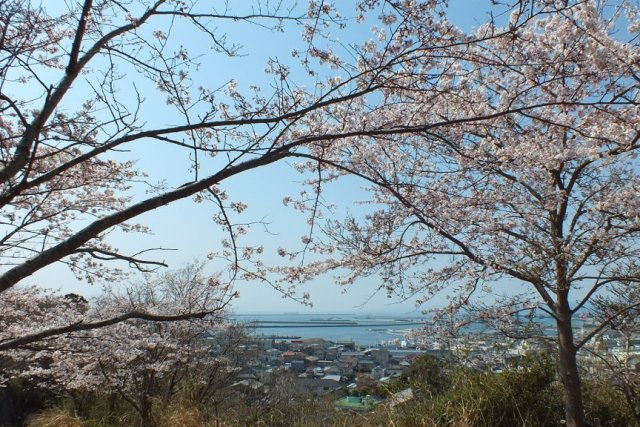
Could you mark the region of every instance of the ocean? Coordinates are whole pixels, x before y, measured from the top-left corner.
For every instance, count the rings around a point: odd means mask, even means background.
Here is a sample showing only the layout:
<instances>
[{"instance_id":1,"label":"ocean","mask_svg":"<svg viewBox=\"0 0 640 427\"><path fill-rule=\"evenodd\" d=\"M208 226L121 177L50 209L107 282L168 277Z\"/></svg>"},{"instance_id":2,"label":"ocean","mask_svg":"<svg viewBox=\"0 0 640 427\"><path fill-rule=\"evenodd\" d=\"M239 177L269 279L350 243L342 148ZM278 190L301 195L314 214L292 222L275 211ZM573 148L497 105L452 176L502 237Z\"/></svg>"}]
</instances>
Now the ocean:
<instances>
[{"instance_id":1,"label":"ocean","mask_svg":"<svg viewBox=\"0 0 640 427\"><path fill-rule=\"evenodd\" d=\"M412 329L421 327L423 317L418 316L410 317L401 314L397 315L371 314L318 314L296 313L284 313L280 314L235 314L230 317L232 321L247 326L252 334L259 335L304 339L313 338L320 338L331 341L353 341L359 345L374 345L402 340L406 332Z\"/></svg>"},{"instance_id":2,"label":"ocean","mask_svg":"<svg viewBox=\"0 0 640 427\"><path fill-rule=\"evenodd\" d=\"M233 322L246 326L251 334L280 338L301 339L320 338L331 341L352 341L361 346L370 346L382 344L398 344L403 340L406 333L413 329L420 329L426 317L420 315L388 314L320 314L298 313L282 313L280 314L234 314L229 317ZM556 334L554 322L551 318L542 318L538 320L544 328L543 334L551 336ZM486 326L479 323L470 325L465 328L467 332L480 333L491 332ZM578 329L585 324L577 319L574 323L576 335L584 334L584 330Z\"/></svg>"}]
</instances>

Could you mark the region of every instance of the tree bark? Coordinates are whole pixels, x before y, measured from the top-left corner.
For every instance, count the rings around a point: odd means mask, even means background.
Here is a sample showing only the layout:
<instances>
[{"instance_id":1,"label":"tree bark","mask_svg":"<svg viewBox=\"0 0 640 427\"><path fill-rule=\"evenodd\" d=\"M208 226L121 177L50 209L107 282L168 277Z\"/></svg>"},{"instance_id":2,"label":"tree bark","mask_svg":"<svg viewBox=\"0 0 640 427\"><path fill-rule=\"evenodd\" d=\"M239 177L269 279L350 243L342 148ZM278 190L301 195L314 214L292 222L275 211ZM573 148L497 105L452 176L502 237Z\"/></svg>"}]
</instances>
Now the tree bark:
<instances>
[{"instance_id":1,"label":"tree bark","mask_svg":"<svg viewBox=\"0 0 640 427\"><path fill-rule=\"evenodd\" d=\"M558 368L564 390L564 403L565 409L566 425L570 427L585 427L585 421L584 410L581 387L581 384L576 357L577 350L574 343L570 312L567 309L558 314L557 323L557 327L559 342L559 355Z\"/></svg>"},{"instance_id":2,"label":"tree bark","mask_svg":"<svg viewBox=\"0 0 640 427\"><path fill-rule=\"evenodd\" d=\"M155 421L153 417L152 410L152 404L148 394L149 393L143 392L141 397L140 406L140 427L155 427Z\"/></svg>"}]
</instances>

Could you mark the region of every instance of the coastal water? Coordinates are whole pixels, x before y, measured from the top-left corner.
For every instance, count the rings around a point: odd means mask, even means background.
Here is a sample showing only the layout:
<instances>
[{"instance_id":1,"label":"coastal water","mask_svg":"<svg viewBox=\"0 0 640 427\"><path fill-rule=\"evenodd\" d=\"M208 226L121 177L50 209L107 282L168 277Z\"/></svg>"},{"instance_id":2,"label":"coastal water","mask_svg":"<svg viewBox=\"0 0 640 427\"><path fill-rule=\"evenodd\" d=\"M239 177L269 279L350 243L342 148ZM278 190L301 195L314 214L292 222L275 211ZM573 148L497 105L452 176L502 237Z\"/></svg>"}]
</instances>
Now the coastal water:
<instances>
[{"instance_id":1,"label":"coastal water","mask_svg":"<svg viewBox=\"0 0 640 427\"><path fill-rule=\"evenodd\" d=\"M347 314L319 314L286 313L282 314L236 314L230 317L233 321L247 326L253 334L267 336L305 338L320 338L332 341L353 341L359 345L374 345L402 339L408 330L420 327L422 318L417 316L411 317L399 315L367 314L363 315Z\"/></svg>"},{"instance_id":2,"label":"coastal water","mask_svg":"<svg viewBox=\"0 0 640 427\"><path fill-rule=\"evenodd\" d=\"M321 314L295 313L282 313L280 314L235 314L231 316L231 320L248 328L251 334L278 338L301 339L320 338L331 341L352 341L359 345L368 346L402 341L409 330L422 328L425 319L423 316L398 314L394 315L384 314ZM548 335L555 335L555 326L551 318L542 318L537 321L544 327L543 334ZM493 332L484 325L479 323L469 325L465 328L466 332L479 333ZM575 321L576 333L580 335L579 328L583 322Z\"/></svg>"}]
</instances>

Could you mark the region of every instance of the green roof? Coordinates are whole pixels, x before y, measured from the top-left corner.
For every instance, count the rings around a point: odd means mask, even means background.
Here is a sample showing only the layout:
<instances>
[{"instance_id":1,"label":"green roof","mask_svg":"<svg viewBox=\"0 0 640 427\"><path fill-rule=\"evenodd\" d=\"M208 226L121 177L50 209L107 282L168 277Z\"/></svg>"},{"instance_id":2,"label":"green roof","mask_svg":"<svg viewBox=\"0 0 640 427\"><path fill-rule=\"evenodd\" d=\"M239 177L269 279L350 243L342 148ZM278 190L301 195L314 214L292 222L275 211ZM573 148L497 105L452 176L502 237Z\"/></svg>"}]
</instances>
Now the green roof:
<instances>
[{"instance_id":1,"label":"green roof","mask_svg":"<svg viewBox=\"0 0 640 427\"><path fill-rule=\"evenodd\" d=\"M339 408L349 409L364 410L372 409L376 405L382 402L382 399L371 397L347 396L340 399L335 402L335 406Z\"/></svg>"}]
</instances>

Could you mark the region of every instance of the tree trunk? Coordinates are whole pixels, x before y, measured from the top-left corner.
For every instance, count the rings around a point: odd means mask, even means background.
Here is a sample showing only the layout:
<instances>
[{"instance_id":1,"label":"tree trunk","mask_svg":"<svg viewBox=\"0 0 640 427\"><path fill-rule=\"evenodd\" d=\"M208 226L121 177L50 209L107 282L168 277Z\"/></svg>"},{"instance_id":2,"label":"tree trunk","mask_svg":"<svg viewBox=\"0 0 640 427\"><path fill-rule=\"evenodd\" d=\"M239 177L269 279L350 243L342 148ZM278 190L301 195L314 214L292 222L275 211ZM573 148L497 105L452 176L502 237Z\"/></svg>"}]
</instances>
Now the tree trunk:
<instances>
[{"instance_id":1,"label":"tree trunk","mask_svg":"<svg viewBox=\"0 0 640 427\"><path fill-rule=\"evenodd\" d=\"M565 409L566 425L570 427L584 427L585 421L580 379L576 357L577 352L574 344L573 333L571 322L571 315L568 311L565 313L558 313L557 326L559 342L559 372L564 388L564 403Z\"/></svg>"},{"instance_id":2,"label":"tree trunk","mask_svg":"<svg viewBox=\"0 0 640 427\"><path fill-rule=\"evenodd\" d=\"M116 414L116 410L117 396L115 393L109 393L107 403L107 414L106 418L108 422L115 425L117 420Z\"/></svg>"},{"instance_id":3,"label":"tree trunk","mask_svg":"<svg viewBox=\"0 0 640 427\"><path fill-rule=\"evenodd\" d=\"M152 414L152 404L148 394L145 392L143 392L141 397L140 406L140 427L155 427L155 421Z\"/></svg>"}]
</instances>

